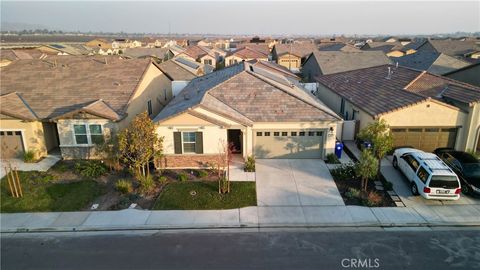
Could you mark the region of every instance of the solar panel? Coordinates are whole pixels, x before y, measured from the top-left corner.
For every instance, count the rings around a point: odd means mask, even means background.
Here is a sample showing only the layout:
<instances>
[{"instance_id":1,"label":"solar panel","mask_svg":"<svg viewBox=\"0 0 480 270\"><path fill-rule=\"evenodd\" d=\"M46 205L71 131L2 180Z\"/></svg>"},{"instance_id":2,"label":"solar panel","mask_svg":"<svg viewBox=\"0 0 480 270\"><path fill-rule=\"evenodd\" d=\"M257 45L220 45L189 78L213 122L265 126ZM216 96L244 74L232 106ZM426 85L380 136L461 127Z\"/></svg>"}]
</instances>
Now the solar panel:
<instances>
[{"instance_id":1,"label":"solar panel","mask_svg":"<svg viewBox=\"0 0 480 270\"><path fill-rule=\"evenodd\" d=\"M196 69L199 67L199 64L196 63L183 58L176 58L175 61L176 61L187 66L191 68Z\"/></svg>"},{"instance_id":2,"label":"solar panel","mask_svg":"<svg viewBox=\"0 0 480 270\"><path fill-rule=\"evenodd\" d=\"M65 47L59 44L54 44L52 45L49 46L59 49L61 49L65 48Z\"/></svg>"}]
</instances>

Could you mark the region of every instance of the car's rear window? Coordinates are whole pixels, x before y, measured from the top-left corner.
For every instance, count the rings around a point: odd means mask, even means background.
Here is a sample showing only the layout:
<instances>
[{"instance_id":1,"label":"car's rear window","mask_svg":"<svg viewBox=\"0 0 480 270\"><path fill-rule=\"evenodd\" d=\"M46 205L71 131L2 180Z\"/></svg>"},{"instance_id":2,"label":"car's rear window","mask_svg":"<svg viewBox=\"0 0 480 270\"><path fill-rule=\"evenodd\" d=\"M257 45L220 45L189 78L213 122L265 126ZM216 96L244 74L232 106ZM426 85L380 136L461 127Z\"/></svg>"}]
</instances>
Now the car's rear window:
<instances>
[{"instance_id":1,"label":"car's rear window","mask_svg":"<svg viewBox=\"0 0 480 270\"><path fill-rule=\"evenodd\" d=\"M459 184L457 178L453 176L443 176L433 175L429 184L429 187L434 188L454 189L459 188Z\"/></svg>"}]
</instances>

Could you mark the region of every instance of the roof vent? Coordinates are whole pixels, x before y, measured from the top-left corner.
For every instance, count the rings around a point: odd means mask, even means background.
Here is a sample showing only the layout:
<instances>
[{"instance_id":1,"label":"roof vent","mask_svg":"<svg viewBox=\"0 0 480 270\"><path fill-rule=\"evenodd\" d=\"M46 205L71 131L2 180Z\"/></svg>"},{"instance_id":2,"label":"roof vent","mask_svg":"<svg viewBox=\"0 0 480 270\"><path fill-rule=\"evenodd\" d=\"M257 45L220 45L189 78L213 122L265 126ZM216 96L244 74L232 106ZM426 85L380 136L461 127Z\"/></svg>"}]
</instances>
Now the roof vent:
<instances>
[{"instance_id":1,"label":"roof vent","mask_svg":"<svg viewBox=\"0 0 480 270\"><path fill-rule=\"evenodd\" d=\"M391 67L388 67L388 72L386 78L387 79L391 79L392 72Z\"/></svg>"},{"instance_id":2,"label":"roof vent","mask_svg":"<svg viewBox=\"0 0 480 270\"><path fill-rule=\"evenodd\" d=\"M251 64L249 67L251 72L255 71L253 70L253 66Z\"/></svg>"}]
</instances>

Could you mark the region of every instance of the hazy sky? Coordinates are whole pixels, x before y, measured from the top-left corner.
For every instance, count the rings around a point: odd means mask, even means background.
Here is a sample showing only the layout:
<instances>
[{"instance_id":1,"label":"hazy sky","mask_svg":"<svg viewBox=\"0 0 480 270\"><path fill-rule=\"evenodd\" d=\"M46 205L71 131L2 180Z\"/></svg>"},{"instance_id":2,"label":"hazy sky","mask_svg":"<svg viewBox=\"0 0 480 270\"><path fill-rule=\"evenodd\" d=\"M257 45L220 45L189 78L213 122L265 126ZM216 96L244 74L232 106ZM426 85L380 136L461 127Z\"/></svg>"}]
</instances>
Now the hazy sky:
<instances>
[{"instance_id":1,"label":"hazy sky","mask_svg":"<svg viewBox=\"0 0 480 270\"><path fill-rule=\"evenodd\" d=\"M172 33L254 34L422 34L464 31L471 32L480 31L480 1L461 2L457 1L443 2L401 2L385 1L349 2L345 1L335 2L241 2L232 1L224 2L110 2L88 1L46 2L38 1L30 2L1 0L1 23L19 23L41 25L50 29L115 32L139 32L168 33L170 24Z\"/></svg>"}]
</instances>

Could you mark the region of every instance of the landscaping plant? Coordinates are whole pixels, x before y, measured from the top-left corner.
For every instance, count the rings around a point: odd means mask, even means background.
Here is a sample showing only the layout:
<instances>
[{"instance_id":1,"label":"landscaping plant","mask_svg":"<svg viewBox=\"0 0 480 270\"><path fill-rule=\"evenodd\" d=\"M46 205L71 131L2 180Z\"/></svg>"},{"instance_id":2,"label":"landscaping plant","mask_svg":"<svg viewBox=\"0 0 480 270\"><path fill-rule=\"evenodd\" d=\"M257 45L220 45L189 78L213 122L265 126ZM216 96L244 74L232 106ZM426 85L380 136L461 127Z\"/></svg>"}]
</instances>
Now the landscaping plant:
<instances>
[{"instance_id":1,"label":"landscaping plant","mask_svg":"<svg viewBox=\"0 0 480 270\"><path fill-rule=\"evenodd\" d=\"M370 150L366 149L364 149L361 154L359 161L356 163L355 168L356 175L361 178L362 184L362 189L367 192L367 188L368 180L375 177L377 174L377 169L378 161L373 155Z\"/></svg>"},{"instance_id":2,"label":"landscaping plant","mask_svg":"<svg viewBox=\"0 0 480 270\"><path fill-rule=\"evenodd\" d=\"M97 160L89 160L85 161L81 160L83 161L78 161L75 165L75 171L83 177L92 179L97 178L103 175L107 172L107 168L104 164Z\"/></svg>"},{"instance_id":3,"label":"landscaping plant","mask_svg":"<svg viewBox=\"0 0 480 270\"><path fill-rule=\"evenodd\" d=\"M126 179L119 179L115 184L115 186L116 190L124 194L128 194L132 192L133 192L133 187L131 181L130 181Z\"/></svg>"},{"instance_id":4,"label":"landscaping plant","mask_svg":"<svg viewBox=\"0 0 480 270\"><path fill-rule=\"evenodd\" d=\"M359 132L358 138L364 140L371 141L373 145L373 154L378 161L377 166L377 174L375 175L380 175L381 161L386 154L393 148L393 137L390 131L390 127L385 120L381 119L380 121L376 121L370 124Z\"/></svg>"},{"instance_id":5,"label":"landscaping plant","mask_svg":"<svg viewBox=\"0 0 480 270\"><path fill-rule=\"evenodd\" d=\"M356 175L355 169L355 165L353 164L343 164L338 167L332 170L331 171L332 177L333 175L336 179L343 180L355 179Z\"/></svg>"},{"instance_id":6,"label":"landscaping plant","mask_svg":"<svg viewBox=\"0 0 480 270\"><path fill-rule=\"evenodd\" d=\"M255 157L253 156L248 156L246 161L245 164L245 171L248 172L255 172Z\"/></svg>"},{"instance_id":7,"label":"landscaping plant","mask_svg":"<svg viewBox=\"0 0 480 270\"><path fill-rule=\"evenodd\" d=\"M120 132L118 136L118 143L121 160L137 173L134 174L138 177L141 176L146 176L150 174L149 165L151 161L161 160L163 148L163 137L157 136L154 123L146 113L140 114L132 121L128 127Z\"/></svg>"},{"instance_id":8,"label":"landscaping plant","mask_svg":"<svg viewBox=\"0 0 480 270\"><path fill-rule=\"evenodd\" d=\"M340 162L337 156L333 153L330 153L326 155L326 163L329 164L339 164Z\"/></svg>"},{"instance_id":9,"label":"landscaping plant","mask_svg":"<svg viewBox=\"0 0 480 270\"><path fill-rule=\"evenodd\" d=\"M380 205L382 201L382 197L376 192L374 191L370 191L369 193L365 195L362 201L362 202L364 205L369 207L378 206Z\"/></svg>"},{"instance_id":10,"label":"landscaping plant","mask_svg":"<svg viewBox=\"0 0 480 270\"><path fill-rule=\"evenodd\" d=\"M23 155L23 159L25 163L34 163L35 161L35 151L31 150L26 151Z\"/></svg>"},{"instance_id":11,"label":"landscaping plant","mask_svg":"<svg viewBox=\"0 0 480 270\"><path fill-rule=\"evenodd\" d=\"M137 179L139 180L140 188L140 193L143 194L147 194L153 191L155 187L155 183L152 175L148 175L144 176L139 176Z\"/></svg>"},{"instance_id":12,"label":"landscaping plant","mask_svg":"<svg viewBox=\"0 0 480 270\"><path fill-rule=\"evenodd\" d=\"M208 176L208 172L204 170L199 170L198 173L198 177L201 178L206 178Z\"/></svg>"},{"instance_id":13,"label":"landscaping plant","mask_svg":"<svg viewBox=\"0 0 480 270\"><path fill-rule=\"evenodd\" d=\"M188 178L187 174L183 173L179 173L178 176L178 180L181 182L185 182L189 179Z\"/></svg>"}]
</instances>

